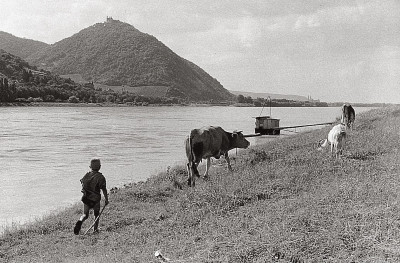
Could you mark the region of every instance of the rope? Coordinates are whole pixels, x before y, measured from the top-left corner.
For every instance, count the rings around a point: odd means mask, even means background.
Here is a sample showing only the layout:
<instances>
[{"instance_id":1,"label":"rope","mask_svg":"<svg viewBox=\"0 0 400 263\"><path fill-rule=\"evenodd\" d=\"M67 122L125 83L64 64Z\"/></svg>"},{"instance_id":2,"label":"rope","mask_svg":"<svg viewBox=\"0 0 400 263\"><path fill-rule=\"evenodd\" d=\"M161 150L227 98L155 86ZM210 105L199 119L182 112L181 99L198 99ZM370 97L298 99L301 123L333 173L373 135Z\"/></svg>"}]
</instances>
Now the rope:
<instances>
[{"instance_id":1,"label":"rope","mask_svg":"<svg viewBox=\"0 0 400 263\"><path fill-rule=\"evenodd\" d=\"M261 115L265 106L266 102L267 101L269 100L270 104L270 118L271 116L271 107L272 101L269 95L266 100L266 101L264 101L262 109L260 113L259 117L261 117Z\"/></svg>"}]
</instances>

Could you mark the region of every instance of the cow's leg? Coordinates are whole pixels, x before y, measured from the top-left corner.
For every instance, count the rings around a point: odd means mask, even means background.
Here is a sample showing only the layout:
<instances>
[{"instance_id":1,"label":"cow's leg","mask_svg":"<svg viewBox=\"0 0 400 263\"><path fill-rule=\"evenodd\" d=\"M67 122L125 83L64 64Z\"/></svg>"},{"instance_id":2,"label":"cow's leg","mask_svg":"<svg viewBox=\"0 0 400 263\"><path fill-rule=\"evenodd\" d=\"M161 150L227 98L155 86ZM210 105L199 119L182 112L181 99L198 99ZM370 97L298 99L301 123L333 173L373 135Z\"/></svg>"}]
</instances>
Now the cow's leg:
<instances>
[{"instance_id":1,"label":"cow's leg","mask_svg":"<svg viewBox=\"0 0 400 263\"><path fill-rule=\"evenodd\" d=\"M200 176L198 171L197 167L201 161L202 159L203 154L203 150L204 146L203 143L194 143L193 147L192 148L192 152L193 164L192 169L193 167L194 175L196 175L198 177Z\"/></svg>"},{"instance_id":2,"label":"cow's leg","mask_svg":"<svg viewBox=\"0 0 400 263\"><path fill-rule=\"evenodd\" d=\"M227 165L229 170L232 171L232 167L231 166L229 156L227 151L224 155L225 159L226 159Z\"/></svg>"},{"instance_id":3,"label":"cow's leg","mask_svg":"<svg viewBox=\"0 0 400 263\"><path fill-rule=\"evenodd\" d=\"M192 174L191 162L188 162L187 165L187 170L188 174L187 181L189 187L191 186L192 180L193 175Z\"/></svg>"},{"instance_id":4,"label":"cow's leg","mask_svg":"<svg viewBox=\"0 0 400 263\"><path fill-rule=\"evenodd\" d=\"M200 177L198 169L198 167L199 163L201 162L196 159L195 158L192 162L192 167L191 165L192 169L193 175L194 176Z\"/></svg>"},{"instance_id":5,"label":"cow's leg","mask_svg":"<svg viewBox=\"0 0 400 263\"><path fill-rule=\"evenodd\" d=\"M335 143L334 148L335 158L338 159L339 155L339 150L338 145L339 147L338 143Z\"/></svg>"},{"instance_id":6,"label":"cow's leg","mask_svg":"<svg viewBox=\"0 0 400 263\"><path fill-rule=\"evenodd\" d=\"M195 182L194 181L194 177L195 171L193 165L194 167L194 157L192 152L191 141L190 137L188 137L185 141L185 145L186 153L188 160L187 165L186 163L188 173L187 182L189 187L194 186Z\"/></svg>"},{"instance_id":7,"label":"cow's leg","mask_svg":"<svg viewBox=\"0 0 400 263\"><path fill-rule=\"evenodd\" d=\"M337 144L338 151L338 155L342 155L343 150L345 141L344 142L344 138L345 137L341 136L338 141L338 146Z\"/></svg>"},{"instance_id":8,"label":"cow's leg","mask_svg":"<svg viewBox=\"0 0 400 263\"><path fill-rule=\"evenodd\" d=\"M210 161L211 157L208 157L206 161L206 170L204 174L204 178L208 178L208 172L211 165L211 159Z\"/></svg>"},{"instance_id":9,"label":"cow's leg","mask_svg":"<svg viewBox=\"0 0 400 263\"><path fill-rule=\"evenodd\" d=\"M192 170L193 172L193 176L196 175L194 176L200 177L199 170L198 172L198 167L200 162L193 162Z\"/></svg>"},{"instance_id":10,"label":"cow's leg","mask_svg":"<svg viewBox=\"0 0 400 263\"><path fill-rule=\"evenodd\" d=\"M191 166L191 162L188 162L187 165L187 170L188 174L187 181L189 187L193 186L192 185L193 178L193 174Z\"/></svg>"},{"instance_id":11,"label":"cow's leg","mask_svg":"<svg viewBox=\"0 0 400 263\"><path fill-rule=\"evenodd\" d=\"M187 179L189 188L190 187L194 187L195 185L195 175L199 176L198 175L197 164L193 161L191 161L187 163L188 175L188 179ZM197 171L197 175L196 173Z\"/></svg>"}]
</instances>

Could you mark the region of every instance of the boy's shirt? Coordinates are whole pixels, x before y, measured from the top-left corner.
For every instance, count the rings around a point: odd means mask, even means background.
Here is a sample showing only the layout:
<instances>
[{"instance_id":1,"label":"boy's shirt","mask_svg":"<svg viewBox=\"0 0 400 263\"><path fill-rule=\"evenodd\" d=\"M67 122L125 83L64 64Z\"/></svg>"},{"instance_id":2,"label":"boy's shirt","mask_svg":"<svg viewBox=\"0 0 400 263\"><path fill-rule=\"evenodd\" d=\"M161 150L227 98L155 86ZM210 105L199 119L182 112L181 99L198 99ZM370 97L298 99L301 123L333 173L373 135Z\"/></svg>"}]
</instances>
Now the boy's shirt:
<instances>
[{"instance_id":1,"label":"boy's shirt","mask_svg":"<svg viewBox=\"0 0 400 263\"><path fill-rule=\"evenodd\" d=\"M85 175L80 181L82 185L82 191L86 197L88 199L95 202L99 202L101 199L100 189L106 189L106 180L104 176L100 172L96 171L91 171L85 174Z\"/></svg>"}]
</instances>

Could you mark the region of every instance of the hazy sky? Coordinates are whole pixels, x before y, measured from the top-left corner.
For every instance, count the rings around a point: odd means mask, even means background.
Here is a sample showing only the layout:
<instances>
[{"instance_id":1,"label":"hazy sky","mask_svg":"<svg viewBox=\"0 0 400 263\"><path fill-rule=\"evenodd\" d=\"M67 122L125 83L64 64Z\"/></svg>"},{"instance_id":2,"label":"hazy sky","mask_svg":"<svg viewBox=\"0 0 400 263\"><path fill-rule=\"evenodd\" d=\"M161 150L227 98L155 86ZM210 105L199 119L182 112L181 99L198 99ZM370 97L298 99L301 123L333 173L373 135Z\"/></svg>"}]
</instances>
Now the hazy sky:
<instances>
[{"instance_id":1,"label":"hazy sky","mask_svg":"<svg viewBox=\"0 0 400 263\"><path fill-rule=\"evenodd\" d=\"M400 0L384 0L376 1L348 0L344 1L336 0L204 0L81 0L0 0L1 11L0 22L0 30L17 36L41 41L51 44L70 36L91 25L105 21L107 16L131 24L139 30L154 36L165 44L176 53L200 66L229 90L235 90L303 95L326 101L377 102L400 103Z\"/></svg>"}]
</instances>

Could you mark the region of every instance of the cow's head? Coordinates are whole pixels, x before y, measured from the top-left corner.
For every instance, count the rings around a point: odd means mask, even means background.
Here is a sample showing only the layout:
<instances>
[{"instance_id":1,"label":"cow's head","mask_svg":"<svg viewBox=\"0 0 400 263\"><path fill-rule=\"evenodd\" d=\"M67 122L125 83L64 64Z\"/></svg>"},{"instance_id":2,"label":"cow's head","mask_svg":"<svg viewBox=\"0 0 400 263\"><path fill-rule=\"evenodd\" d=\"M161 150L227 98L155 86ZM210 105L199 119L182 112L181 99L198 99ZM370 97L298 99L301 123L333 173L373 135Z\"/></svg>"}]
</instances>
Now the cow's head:
<instances>
[{"instance_id":1,"label":"cow's head","mask_svg":"<svg viewBox=\"0 0 400 263\"><path fill-rule=\"evenodd\" d=\"M250 143L245 137L242 133L241 131L234 131L232 134L233 141L232 139L232 145L236 148L247 148L250 144Z\"/></svg>"}]
</instances>

